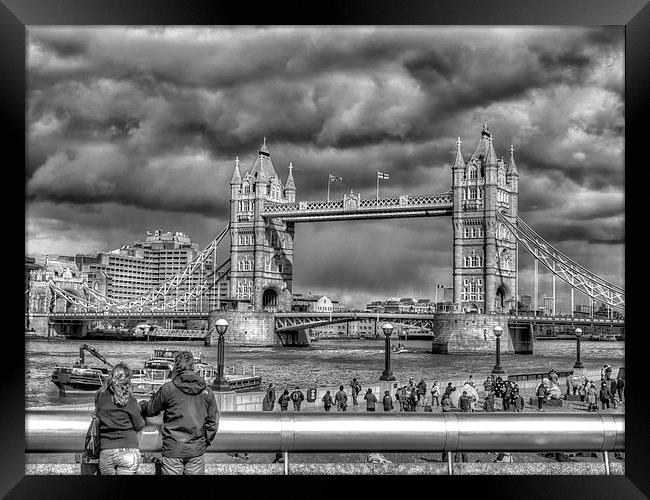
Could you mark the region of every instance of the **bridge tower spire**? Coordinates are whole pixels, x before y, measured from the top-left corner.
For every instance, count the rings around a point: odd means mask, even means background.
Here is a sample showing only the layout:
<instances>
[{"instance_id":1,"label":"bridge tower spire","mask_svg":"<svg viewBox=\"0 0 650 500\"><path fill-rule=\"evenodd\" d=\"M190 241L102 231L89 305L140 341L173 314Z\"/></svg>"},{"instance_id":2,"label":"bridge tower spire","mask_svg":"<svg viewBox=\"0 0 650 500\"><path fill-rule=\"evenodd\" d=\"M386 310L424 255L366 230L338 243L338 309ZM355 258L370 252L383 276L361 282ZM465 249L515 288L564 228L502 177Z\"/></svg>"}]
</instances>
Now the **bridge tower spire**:
<instances>
[{"instance_id":1,"label":"bridge tower spire","mask_svg":"<svg viewBox=\"0 0 650 500\"><path fill-rule=\"evenodd\" d=\"M453 209L452 220L453 238L453 284L455 309L464 312L490 313L495 312L506 312L515 307L516 279L516 244L514 238L502 224L497 223L496 213L497 209L516 225L518 205L518 190L517 175L501 161L497 159L493 144L493 137L485 118L479 142L474 153L465 165L461 165L460 144L457 140L457 153L452 175Z\"/></svg>"},{"instance_id":2,"label":"bridge tower spire","mask_svg":"<svg viewBox=\"0 0 650 500\"><path fill-rule=\"evenodd\" d=\"M249 310L254 312L271 311L290 311L291 303L294 224L280 219L263 218L265 204L283 204L295 201L295 186L291 172L292 166L285 186L283 187L273 165L266 138L265 136L257 156L250 169L244 174L239 186L234 186L231 190L231 263L229 296L237 305L238 310ZM237 159L236 172L240 166Z\"/></svg>"}]
</instances>

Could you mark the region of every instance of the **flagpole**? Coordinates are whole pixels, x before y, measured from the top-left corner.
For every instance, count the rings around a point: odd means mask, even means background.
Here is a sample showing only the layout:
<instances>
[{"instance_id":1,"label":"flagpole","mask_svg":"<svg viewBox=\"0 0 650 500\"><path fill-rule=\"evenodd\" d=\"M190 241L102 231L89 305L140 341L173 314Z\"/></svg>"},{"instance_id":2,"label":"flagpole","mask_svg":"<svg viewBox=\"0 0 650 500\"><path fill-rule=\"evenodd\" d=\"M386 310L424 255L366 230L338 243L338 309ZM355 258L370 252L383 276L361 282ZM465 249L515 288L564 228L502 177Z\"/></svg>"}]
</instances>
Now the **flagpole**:
<instances>
[{"instance_id":1,"label":"flagpole","mask_svg":"<svg viewBox=\"0 0 650 500\"><path fill-rule=\"evenodd\" d=\"M379 181L379 174L377 174L377 181L376 185L377 184L376 194L376 198L378 201L378 197Z\"/></svg>"},{"instance_id":2,"label":"flagpole","mask_svg":"<svg viewBox=\"0 0 650 500\"><path fill-rule=\"evenodd\" d=\"M331 177L332 176L328 175L328 182L327 199L328 204L330 200L330 189Z\"/></svg>"}]
</instances>

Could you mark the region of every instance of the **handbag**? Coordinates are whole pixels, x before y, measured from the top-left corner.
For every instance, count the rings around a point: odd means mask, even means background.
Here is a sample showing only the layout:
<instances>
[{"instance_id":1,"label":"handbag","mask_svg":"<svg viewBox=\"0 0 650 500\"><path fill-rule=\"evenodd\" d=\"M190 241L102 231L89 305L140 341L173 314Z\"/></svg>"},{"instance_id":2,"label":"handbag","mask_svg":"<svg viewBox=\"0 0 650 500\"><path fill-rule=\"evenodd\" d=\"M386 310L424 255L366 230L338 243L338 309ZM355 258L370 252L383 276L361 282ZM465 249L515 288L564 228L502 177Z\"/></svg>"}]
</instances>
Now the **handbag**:
<instances>
[{"instance_id":1,"label":"handbag","mask_svg":"<svg viewBox=\"0 0 650 500\"><path fill-rule=\"evenodd\" d=\"M99 419L97 411L97 399L95 400L95 410L86 434L84 448L86 455L90 458L99 458L100 452L100 438Z\"/></svg>"}]
</instances>

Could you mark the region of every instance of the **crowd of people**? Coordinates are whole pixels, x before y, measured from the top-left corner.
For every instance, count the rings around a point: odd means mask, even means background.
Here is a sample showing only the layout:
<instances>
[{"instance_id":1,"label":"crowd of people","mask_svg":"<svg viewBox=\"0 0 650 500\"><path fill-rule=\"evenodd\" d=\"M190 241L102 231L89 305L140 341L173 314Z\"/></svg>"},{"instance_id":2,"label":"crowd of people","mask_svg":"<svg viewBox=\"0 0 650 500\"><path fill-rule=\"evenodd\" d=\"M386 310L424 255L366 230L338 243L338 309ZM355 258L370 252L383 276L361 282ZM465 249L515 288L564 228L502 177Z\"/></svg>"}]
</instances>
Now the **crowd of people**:
<instances>
[{"instance_id":1,"label":"crowd of people","mask_svg":"<svg viewBox=\"0 0 650 500\"><path fill-rule=\"evenodd\" d=\"M167 382L148 400L138 402L132 393L130 368L124 363L117 364L95 398L95 414L99 424L99 467L102 475L136 474L141 461L136 434L145 426L145 418L163 414L161 471L163 475L205 474L204 453L216 436L219 419L219 413L215 396L212 390L194 369L194 355L187 350L176 354L171 380ZM416 412L419 405L427 412L432 412L434 405L445 411L471 412L476 410L478 395L472 375L462 386L456 405L452 401L452 394L458 389L449 381L443 391L436 379L430 389L431 400L427 401L427 385L423 378L416 384L411 376L407 385L397 388L394 397L400 412ZM578 374L566 379L566 394L579 396L581 401L587 401L589 412L598 411L598 399L603 410L624 402L625 380L620 375L613 380L611 366L605 365L601 371L600 390L596 388L596 382ZM495 401L500 400L504 411L524 411L524 401L516 382L489 375L483 384L485 393L483 412L497 411ZM294 411L299 412L305 396L298 385L291 393L285 388L276 400L275 385L270 383L262 403L262 411L273 411L276 401L282 412L287 411L291 402ZM347 411L349 397L341 384L333 397L329 389L321 399L325 413L336 407L337 411ZM550 387L549 379L545 378L535 389L539 411L557 384ZM375 412L379 399L369 386L363 397L368 412ZM358 406L362 387L359 381L355 378L349 383L353 406ZM385 390L381 402L384 412L394 411L393 396Z\"/></svg>"}]
</instances>

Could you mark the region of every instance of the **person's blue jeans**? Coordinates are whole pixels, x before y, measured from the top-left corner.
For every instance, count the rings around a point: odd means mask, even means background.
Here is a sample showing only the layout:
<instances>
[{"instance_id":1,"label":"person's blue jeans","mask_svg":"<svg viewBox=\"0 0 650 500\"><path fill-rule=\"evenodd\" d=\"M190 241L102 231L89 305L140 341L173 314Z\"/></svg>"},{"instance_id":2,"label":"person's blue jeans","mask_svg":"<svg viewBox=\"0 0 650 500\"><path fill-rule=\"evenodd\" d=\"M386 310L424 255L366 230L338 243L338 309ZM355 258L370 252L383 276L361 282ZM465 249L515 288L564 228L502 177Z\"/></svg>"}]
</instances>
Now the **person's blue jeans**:
<instances>
[{"instance_id":1,"label":"person's blue jeans","mask_svg":"<svg viewBox=\"0 0 650 500\"><path fill-rule=\"evenodd\" d=\"M139 449L135 448L119 448L117 449L105 449L100 451L99 464L100 475L135 475L141 462L141 457Z\"/></svg>"},{"instance_id":2,"label":"person's blue jeans","mask_svg":"<svg viewBox=\"0 0 650 500\"><path fill-rule=\"evenodd\" d=\"M161 457L161 471L162 475L205 475L205 466L204 455L190 458L177 458Z\"/></svg>"}]
</instances>

